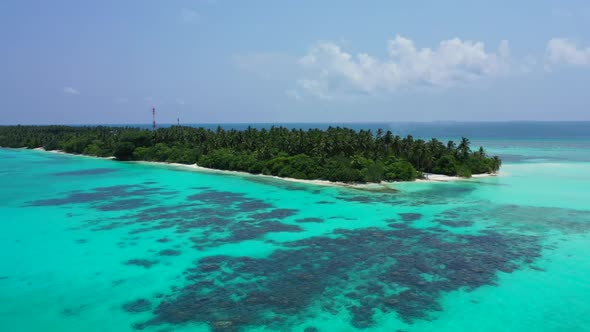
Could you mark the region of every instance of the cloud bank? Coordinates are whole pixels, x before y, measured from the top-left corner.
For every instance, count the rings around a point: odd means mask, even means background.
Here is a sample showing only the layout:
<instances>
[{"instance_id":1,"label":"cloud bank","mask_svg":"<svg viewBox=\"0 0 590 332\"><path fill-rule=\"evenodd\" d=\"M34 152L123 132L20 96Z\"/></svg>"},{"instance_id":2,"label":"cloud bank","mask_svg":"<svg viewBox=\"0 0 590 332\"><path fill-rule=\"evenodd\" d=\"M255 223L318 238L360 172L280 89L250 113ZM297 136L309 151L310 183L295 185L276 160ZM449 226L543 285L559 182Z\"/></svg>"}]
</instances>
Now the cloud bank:
<instances>
[{"instance_id":1,"label":"cloud bank","mask_svg":"<svg viewBox=\"0 0 590 332\"><path fill-rule=\"evenodd\" d=\"M508 71L508 59L510 55L510 49L507 41L502 42L495 53L486 52L483 42L463 41L457 38L441 41L437 48L418 48L412 40L398 35L392 40L388 41L388 58L382 59L363 53L352 55L346 52L337 43L327 42L319 43L304 56L299 59L299 65L304 69L306 76L298 80L298 88L307 93L323 99L328 99L339 93L351 93L374 94L424 86L447 87L477 79L482 77L499 75Z\"/></svg>"},{"instance_id":2,"label":"cloud bank","mask_svg":"<svg viewBox=\"0 0 590 332\"><path fill-rule=\"evenodd\" d=\"M549 61L553 64L561 64L577 66L590 66L590 46L584 49L579 47L574 41L563 38L552 38L547 45L547 54Z\"/></svg>"},{"instance_id":3,"label":"cloud bank","mask_svg":"<svg viewBox=\"0 0 590 332\"><path fill-rule=\"evenodd\" d=\"M283 86L285 96L294 101L303 101L309 99L336 100L354 99L358 97L384 96L401 91L421 89L441 89L468 84L481 79L528 74L545 68L548 73L557 65L584 66L590 67L590 47L584 48L567 38L553 38L547 42L543 41L537 54L513 56L508 41L504 40L493 50L488 50L483 42L464 40L456 38L441 41L434 47L419 47L413 40L399 35L387 42L387 52L385 56L378 57L367 53L349 53L336 42L318 42L305 54L299 57L282 53L260 53L238 54L232 57L233 64L242 70L254 73L265 79L271 79Z\"/></svg>"}]
</instances>

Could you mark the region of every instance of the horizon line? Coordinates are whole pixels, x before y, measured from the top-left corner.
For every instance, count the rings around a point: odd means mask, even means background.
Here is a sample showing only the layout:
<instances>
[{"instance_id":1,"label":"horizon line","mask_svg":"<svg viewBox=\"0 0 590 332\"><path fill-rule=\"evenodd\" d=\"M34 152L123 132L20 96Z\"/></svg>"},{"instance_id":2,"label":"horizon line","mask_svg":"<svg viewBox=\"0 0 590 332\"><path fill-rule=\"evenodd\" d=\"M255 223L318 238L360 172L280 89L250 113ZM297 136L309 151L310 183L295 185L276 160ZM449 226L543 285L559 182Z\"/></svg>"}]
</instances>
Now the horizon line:
<instances>
[{"instance_id":1,"label":"horizon line","mask_svg":"<svg viewBox=\"0 0 590 332\"><path fill-rule=\"evenodd\" d=\"M180 126L185 125L246 125L253 124L257 125L310 124L333 124L337 125L348 124L400 124L470 124L483 123L487 124L500 123L589 123L590 119L586 120L460 120L462 121L448 120L418 121L363 121L359 122L349 121L343 121L339 122L335 121L326 122L322 121L317 122L305 121L296 121L290 122L286 121L268 122L189 122L181 123ZM152 126L151 122L124 122L119 123L30 123L0 124L0 126L102 126L139 125ZM169 122L163 122L158 125L170 126L174 126L178 123Z\"/></svg>"}]
</instances>

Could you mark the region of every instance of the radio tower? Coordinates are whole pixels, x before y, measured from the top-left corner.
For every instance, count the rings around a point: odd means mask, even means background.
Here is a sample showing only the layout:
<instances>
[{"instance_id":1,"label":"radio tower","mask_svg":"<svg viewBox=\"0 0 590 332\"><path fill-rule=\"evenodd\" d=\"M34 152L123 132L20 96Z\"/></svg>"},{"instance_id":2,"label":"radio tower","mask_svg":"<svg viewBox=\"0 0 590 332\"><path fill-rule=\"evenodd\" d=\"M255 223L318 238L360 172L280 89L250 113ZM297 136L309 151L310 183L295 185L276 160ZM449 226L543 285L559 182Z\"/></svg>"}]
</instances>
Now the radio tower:
<instances>
[{"instance_id":1,"label":"radio tower","mask_svg":"<svg viewBox=\"0 0 590 332\"><path fill-rule=\"evenodd\" d=\"M153 120L152 127L154 131L157 127L156 120L156 112L155 108L152 108L152 112Z\"/></svg>"}]
</instances>

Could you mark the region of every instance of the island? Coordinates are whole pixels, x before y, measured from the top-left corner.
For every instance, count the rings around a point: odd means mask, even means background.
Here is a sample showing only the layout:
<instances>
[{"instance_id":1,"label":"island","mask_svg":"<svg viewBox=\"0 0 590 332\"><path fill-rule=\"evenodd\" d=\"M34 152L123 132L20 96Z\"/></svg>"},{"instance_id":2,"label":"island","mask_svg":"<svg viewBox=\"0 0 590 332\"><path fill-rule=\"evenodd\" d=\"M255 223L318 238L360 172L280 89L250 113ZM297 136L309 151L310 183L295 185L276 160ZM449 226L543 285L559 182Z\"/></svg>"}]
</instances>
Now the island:
<instances>
[{"instance_id":1,"label":"island","mask_svg":"<svg viewBox=\"0 0 590 332\"><path fill-rule=\"evenodd\" d=\"M219 127L215 130L185 126L174 126L152 130L129 127L101 126L0 126L0 146L11 148L42 148L49 151L58 150L68 153L102 157L112 157L120 161L144 161L191 164L213 169L244 172L305 180L325 180L333 182L358 183L378 183L384 181L411 181L421 178L426 174L438 174L468 178L475 174L496 173L502 164L499 156L488 156L482 146L472 152L469 139L464 137L459 142L449 141L445 143L434 138L427 141L410 136L402 137L381 129L375 131L333 127L325 129L291 129L279 126L259 129L250 127L244 130L226 129Z\"/></svg>"}]
</instances>

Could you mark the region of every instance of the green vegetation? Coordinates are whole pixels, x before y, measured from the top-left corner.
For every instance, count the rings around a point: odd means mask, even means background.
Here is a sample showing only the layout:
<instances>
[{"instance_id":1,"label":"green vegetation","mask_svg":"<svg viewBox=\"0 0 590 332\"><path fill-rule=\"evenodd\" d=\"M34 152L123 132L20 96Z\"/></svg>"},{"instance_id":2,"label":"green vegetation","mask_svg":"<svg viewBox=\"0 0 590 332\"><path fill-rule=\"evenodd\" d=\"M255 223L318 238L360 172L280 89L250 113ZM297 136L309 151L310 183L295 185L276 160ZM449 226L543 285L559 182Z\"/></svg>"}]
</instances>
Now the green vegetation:
<instances>
[{"instance_id":1,"label":"green vegetation","mask_svg":"<svg viewBox=\"0 0 590 332\"><path fill-rule=\"evenodd\" d=\"M48 150L62 150L69 153L90 155L103 157L114 156L121 161L136 160L197 164L204 167L303 179L323 179L331 181L355 182L405 181L417 179L424 172L469 177L473 174L497 172L501 165L499 157L488 157L482 147L473 153L468 139L463 138L458 145L451 141L445 144L434 138L426 141L409 136L402 138L380 129L375 133L368 130L355 131L347 128L310 129L306 131L276 127L260 130L252 128L243 131L218 129L214 131L208 129L178 126L151 131L137 128L107 127L33 126L0 126L0 146L16 148L35 148L42 147Z\"/></svg>"}]
</instances>

